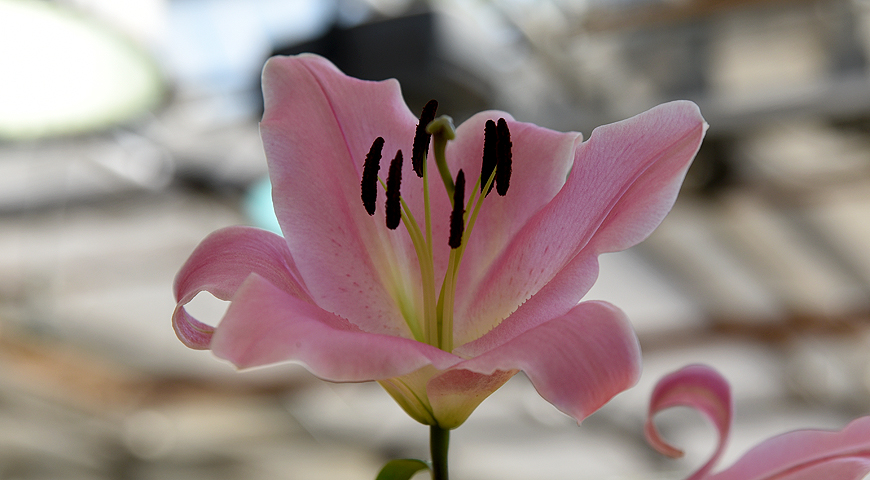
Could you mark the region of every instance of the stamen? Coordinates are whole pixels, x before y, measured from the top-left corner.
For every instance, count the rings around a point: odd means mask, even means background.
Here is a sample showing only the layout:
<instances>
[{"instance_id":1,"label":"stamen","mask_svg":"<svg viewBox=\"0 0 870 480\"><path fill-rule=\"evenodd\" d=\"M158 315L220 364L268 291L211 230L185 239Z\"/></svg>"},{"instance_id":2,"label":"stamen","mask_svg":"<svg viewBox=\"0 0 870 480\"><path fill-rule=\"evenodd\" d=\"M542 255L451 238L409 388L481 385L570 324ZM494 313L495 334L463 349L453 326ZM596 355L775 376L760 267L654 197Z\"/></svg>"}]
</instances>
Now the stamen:
<instances>
[{"instance_id":1,"label":"stamen","mask_svg":"<svg viewBox=\"0 0 870 480\"><path fill-rule=\"evenodd\" d=\"M502 196L506 195L510 181L512 159L510 133L505 119L499 118L497 128L497 134L498 138L496 150L497 157L496 180L496 188L499 195Z\"/></svg>"},{"instance_id":2,"label":"stamen","mask_svg":"<svg viewBox=\"0 0 870 480\"><path fill-rule=\"evenodd\" d=\"M388 228L394 230L399 226L401 218L401 198L400 191L402 168L403 159L401 150L398 150L396 156L392 161L389 168L386 190L387 199L385 207L386 211L386 224Z\"/></svg>"},{"instance_id":3,"label":"stamen","mask_svg":"<svg viewBox=\"0 0 870 480\"><path fill-rule=\"evenodd\" d=\"M449 245L452 249L456 249L460 247L464 230L464 200L465 178L463 170L460 169L456 177L454 195L453 199L454 203L450 218L450 228Z\"/></svg>"},{"instance_id":4,"label":"stamen","mask_svg":"<svg viewBox=\"0 0 870 480\"><path fill-rule=\"evenodd\" d=\"M482 164L480 180L481 193L482 193L493 172L496 168L497 163L496 146L498 139L496 125L494 121L488 120L485 125L485 132ZM491 183L484 196L488 195L494 185Z\"/></svg>"},{"instance_id":5,"label":"stamen","mask_svg":"<svg viewBox=\"0 0 870 480\"><path fill-rule=\"evenodd\" d=\"M412 156L412 167L418 177L422 178L424 174L424 162L429 149L431 135L426 131L426 127L434 120L438 104L436 100L430 100L423 109L416 129L413 143Z\"/></svg>"},{"instance_id":6,"label":"stamen","mask_svg":"<svg viewBox=\"0 0 870 480\"><path fill-rule=\"evenodd\" d=\"M377 137L372 145L370 151L367 155L365 160L361 182L361 198L364 206L369 215L373 215L376 210L377 192L378 174L384 141L383 137Z\"/></svg>"}]
</instances>

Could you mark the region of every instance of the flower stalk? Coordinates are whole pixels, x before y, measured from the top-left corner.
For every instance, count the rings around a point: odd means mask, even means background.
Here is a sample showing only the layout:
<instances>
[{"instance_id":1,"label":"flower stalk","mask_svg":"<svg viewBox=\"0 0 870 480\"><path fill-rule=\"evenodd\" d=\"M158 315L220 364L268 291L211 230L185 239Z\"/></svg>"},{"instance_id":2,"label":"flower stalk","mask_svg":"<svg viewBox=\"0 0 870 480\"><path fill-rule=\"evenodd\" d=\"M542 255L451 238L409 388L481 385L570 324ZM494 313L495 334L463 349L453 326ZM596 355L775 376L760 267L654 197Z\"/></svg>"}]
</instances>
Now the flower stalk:
<instances>
[{"instance_id":1,"label":"flower stalk","mask_svg":"<svg viewBox=\"0 0 870 480\"><path fill-rule=\"evenodd\" d=\"M449 438L450 430L442 428L436 424L430 427L430 449L432 461L432 480L448 480L448 456Z\"/></svg>"}]
</instances>

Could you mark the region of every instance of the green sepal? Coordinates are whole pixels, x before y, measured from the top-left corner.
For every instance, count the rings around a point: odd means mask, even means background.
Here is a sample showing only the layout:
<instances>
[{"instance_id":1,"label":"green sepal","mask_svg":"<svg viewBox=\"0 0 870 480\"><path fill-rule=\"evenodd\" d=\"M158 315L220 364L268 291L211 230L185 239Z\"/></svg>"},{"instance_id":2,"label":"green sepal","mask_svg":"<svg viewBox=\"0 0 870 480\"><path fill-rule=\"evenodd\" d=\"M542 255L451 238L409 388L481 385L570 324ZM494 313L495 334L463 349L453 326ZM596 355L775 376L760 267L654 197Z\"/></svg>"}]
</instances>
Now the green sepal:
<instances>
[{"instance_id":1,"label":"green sepal","mask_svg":"<svg viewBox=\"0 0 870 480\"><path fill-rule=\"evenodd\" d=\"M381 470L375 480L408 480L418 472L425 469L430 470L429 464L421 460L413 459L396 459L388 462Z\"/></svg>"}]
</instances>

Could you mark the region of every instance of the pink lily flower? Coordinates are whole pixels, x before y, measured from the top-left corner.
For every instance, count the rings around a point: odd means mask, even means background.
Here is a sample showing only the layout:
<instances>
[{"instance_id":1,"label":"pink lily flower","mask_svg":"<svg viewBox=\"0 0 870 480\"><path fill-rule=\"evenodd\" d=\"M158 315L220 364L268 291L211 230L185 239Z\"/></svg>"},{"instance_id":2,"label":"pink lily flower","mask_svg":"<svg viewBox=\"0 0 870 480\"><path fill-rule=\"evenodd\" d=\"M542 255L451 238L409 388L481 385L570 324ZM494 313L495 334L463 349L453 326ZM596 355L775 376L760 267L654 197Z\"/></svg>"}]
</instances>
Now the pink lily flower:
<instances>
[{"instance_id":1,"label":"pink lily flower","mask_svg":"<svg viewBox=\"0 0 870 480\"><path fill-rule=\"evenodd\" d=\"M626 249L650 234L670 209L707 128L695 104L672 102L625 121L598 128L584 144L579 133L560 133L515 120L507 113L491 111L477 114L455 129L455 139L439 151L437 131L433 147L414 148L418 120L406 107L397 81L372 82L349 78L321 56L305 55L269 59L263 74L265 112L261 128L273 190L274 206L284 237L253 228L231 227L215 232L202 242L176 276L173 324L179 339L190 348L206 349L242 368L288 361L301 363L316 376L332 382L378 381L414 420L446 429L458 427L484 399L522 369L545 399L579 422L638 379L641 357L636 337L622 311L604 302L579 302L597 277L598 254ZM489 178L479 179L486 131L491 127L512 165L494 167L499 195L481 193ZM192 318L183 307L201 290L232 302L217 328ZM362 174L367 157L380 157L380 150L395 160L385 187L397 195L387 209L372 174ZM416 173L417 162L400 160L416 149L438 159L443 176ZM449 122L438 118L429 129L444 128L443 140L454 134ZM464 210L464 178L478 182ZM360 184L364 175L369 181L368 202L361 201ZM434 115L432 107L420 122L422 131Z\"/></svg>"},{"instance_id":2,"label":"pink lily flower","mask_svg":"<svg viewBox=\"0 0 870 480\"><path fill-rule=\"evenodd\" d=\"M652 420L657 412L675 406L686 406L696 409L709 419L719 433L718 445L708 462L686 480L862 480L870 471L870 417L857 418L840 431L806 430L794 431L770 438L754 447L727 469L715 474L710 473L723 453L730 431L732 412L730 389L726 380L714 370L706 366L692 365L660 379L652 395L645 431L650 444L661 453L676 458L683 453L661 438Z\"/></svg>"}]
</instances>

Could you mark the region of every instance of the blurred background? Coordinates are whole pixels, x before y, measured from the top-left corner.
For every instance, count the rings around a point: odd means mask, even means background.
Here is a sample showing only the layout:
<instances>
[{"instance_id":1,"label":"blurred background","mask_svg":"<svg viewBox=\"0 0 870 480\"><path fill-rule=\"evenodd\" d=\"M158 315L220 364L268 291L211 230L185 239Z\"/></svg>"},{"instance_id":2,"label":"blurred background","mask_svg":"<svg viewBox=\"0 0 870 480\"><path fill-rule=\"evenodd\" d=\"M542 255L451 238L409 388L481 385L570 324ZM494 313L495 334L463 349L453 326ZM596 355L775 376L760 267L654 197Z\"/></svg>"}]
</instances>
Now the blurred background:
<instances>
[{"instance_id":1,"label":"blurred background","mask_svg":"<svg viewBox=\"0 0 870 480\"><path fill-rule=\"evenodd\" d=\"M412 110L434 97L458 121L483 108L498 108L550 128L585 132L671 99L688 98L698 103L711 128L672 213L650 239L630 251L601 257L601 277L588 297L612 301L628 313L642 342L645 370L641 382L579 426L544 402L521 374L487 400L453 436L451 460L455 479L680 479L703 462L714 447L714 433L699 416L680 410L660 415L660 425L668 439L688 449L685 460L666 460L645 445L641 428L651 387L659 377L688 363L708 363L723 372L733 386L737 414L725 465L763 438L795 428L840 428L870 408L870 2L861 0L166 0L0 0L0 479L372 479L387 458L427 456L428 430L407 417L376 384L333 385L320 382L295 365L239 373L209 354L183 348L170 327L173 276L195 246L211 231L232 224L270 225L265 163L256 125L263 109L258 74L270 54L312 51L327 56L349 74L369 79L398 78ZM225 305L201 295L191 305L194 313L216 323Z\"/></svg>"}]
</instances>

